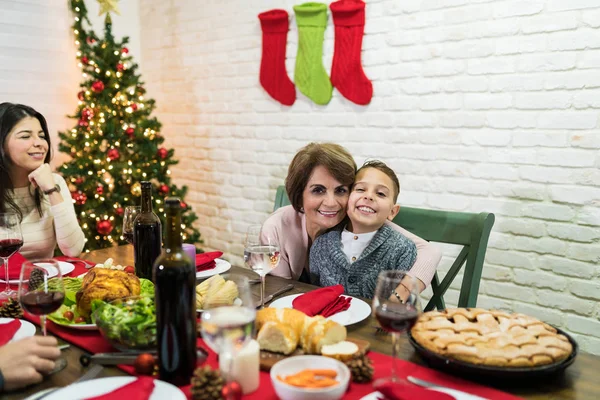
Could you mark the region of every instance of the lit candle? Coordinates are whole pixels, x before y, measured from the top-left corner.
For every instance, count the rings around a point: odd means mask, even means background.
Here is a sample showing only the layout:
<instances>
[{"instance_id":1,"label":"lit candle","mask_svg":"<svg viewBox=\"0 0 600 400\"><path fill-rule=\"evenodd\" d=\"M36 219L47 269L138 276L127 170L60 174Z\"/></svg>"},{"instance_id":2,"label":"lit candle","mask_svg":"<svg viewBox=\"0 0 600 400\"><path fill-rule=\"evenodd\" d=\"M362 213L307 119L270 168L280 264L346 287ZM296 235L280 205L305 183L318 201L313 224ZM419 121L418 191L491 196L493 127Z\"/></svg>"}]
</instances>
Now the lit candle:
<instances>
[{"instance_id":1,"label":"lit candle","mask_svg":"<svg viewBox=\"0 0 600 400\"><path fill-rule=\"evenodd\" d=\"M185 243L181 245L184 251L191 259L195 267L195 263L196 249L194 244L189 244Z\"/></svg>"},{"instance_id":2,"label":"lit candle","mask_svg":"<svg viewBox=\"0 0 600 400\"><path fill-rule=\"evenodd\" d=\"M243 394L248 394L253 392L258 389L259 383L259 363L260 357L259 353L260 349L257 340L252 340L234 355L231 362L229 379L238 382L242 388ZM226 369L230 360L225 354L220 354L219 358L220 368L223 373L226 373Z\"/></svg>"}]
</instances>

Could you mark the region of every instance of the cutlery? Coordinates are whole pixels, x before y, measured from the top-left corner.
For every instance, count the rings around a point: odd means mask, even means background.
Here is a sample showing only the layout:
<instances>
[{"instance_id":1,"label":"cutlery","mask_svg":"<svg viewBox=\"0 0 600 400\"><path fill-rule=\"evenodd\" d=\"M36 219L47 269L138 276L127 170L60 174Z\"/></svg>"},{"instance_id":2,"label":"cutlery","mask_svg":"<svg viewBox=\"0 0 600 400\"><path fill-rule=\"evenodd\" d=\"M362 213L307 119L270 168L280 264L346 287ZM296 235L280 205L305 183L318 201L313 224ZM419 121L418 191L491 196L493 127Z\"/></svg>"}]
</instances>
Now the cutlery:
<instances>
[{"instance_id":1,"label":"cutlery","mask_svg":"<svg viewBox=\"0 0 600 400\"><path fill-rule=\"evenodd\" d=\"M69 385L73 384L93 379L105 368L101 365L95 365L90 368L87 372L76 380ZM63 388L51 388L44 391L38 393L25 400L40 400L48 396L57 390L61 389Z\"/></svg>"},{"instance_id":2,"label":"cutlery","mask_svg":"<svg viewBox=\"0 0 600 400\"><path fill-rule=\"evenodd\" d=\"M459 390L449 388L439 384L427 381L417 378L408 375L407 379L414 384L441 392L446 393L454 397L458 400L486 400L485 398L467 393Z\"/></svg>"},{"instance_id":3,"label":"cutlery","mask_svg":"<svg viewBox=\"0 0 600 400\"><path fill-rule=\"evenodd\" d=\"M98 353L93 355L87 354L80 355L80 362L83 366L87 366L92 362L102 365L120 365L118 364L132 365L140 354L147 353L152 354L156 356L156 351L149 351L145 352L131 352L125 353L121 352L103 353ZM199 347L197 350L197 362L201 363L205 361L208 356L207 352L203 348Z\"/></svg>"},{"instance_id":4,"label":"cutlery","mask_svg":"<svg viewBox=\"0 0 600 400\"><path fill-rule=\"evenodd\" d=\"M64 345L60 345L59 344L58 349L62 351L63 350L65 350L71 347L70 346L69 344L62 344Z\"/></svg>"},{"instance_id":5,"label":"cutlery","mask_svg":"<svg viewBox=\"0 0 600 400\"><path fill-rule=\"evenodd\" d=\"M261 283L261 282L260 278L256 278L258 279L250 279L249 282L251 284L256 284Z\"/></svg>"},{"instance_id":6,"label":"cutlery","mask_svg":"<svg viewBox=\"0 0 600 400\"><path fill-rule=\"evenodd\" d=\"M263 299L265 304L273 300L273 298L277 296L294 288L294 284L289 284L284 287L267 296ZM256 308L260 307L260 301L258 301L256 305Z\"/></svg>"}]
</instances>

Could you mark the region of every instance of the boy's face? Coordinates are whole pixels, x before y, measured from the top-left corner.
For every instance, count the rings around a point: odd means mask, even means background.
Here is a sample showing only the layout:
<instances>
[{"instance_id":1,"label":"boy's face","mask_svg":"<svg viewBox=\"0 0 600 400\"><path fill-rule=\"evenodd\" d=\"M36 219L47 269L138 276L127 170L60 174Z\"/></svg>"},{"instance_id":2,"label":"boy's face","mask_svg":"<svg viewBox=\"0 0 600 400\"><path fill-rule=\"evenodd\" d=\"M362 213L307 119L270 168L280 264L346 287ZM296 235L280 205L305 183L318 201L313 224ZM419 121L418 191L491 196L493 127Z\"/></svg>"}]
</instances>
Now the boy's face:
<instances>
[{"instance_id":1,"label":"boy's face","mask_svg":"<svg viewBox=\"0 0 600 400\"><path fill-rule=\"evenodd\" d=\"M393 182L386 174L379 170L374 168L365 168L358 173L356 177L355 183L350 194L347 213L350 219L352 233L365 233L372 232L380 228L387 219L392 220L399 211L399 205L394 204L394 186Z\"/></svg>"}]
</instances>

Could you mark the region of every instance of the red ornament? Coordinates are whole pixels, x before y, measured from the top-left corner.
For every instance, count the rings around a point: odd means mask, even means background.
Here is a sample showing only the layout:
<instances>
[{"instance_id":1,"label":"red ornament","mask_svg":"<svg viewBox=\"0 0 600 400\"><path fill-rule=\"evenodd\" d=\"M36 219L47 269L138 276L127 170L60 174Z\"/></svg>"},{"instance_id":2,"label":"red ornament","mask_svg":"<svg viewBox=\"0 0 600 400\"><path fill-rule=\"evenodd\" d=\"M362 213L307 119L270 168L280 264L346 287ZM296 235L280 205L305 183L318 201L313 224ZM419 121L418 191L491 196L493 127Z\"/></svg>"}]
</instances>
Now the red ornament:
<instances>
[{"instance_id":1,"label":"red ornament","mask_svg":"<svg viewBox=\"0 0 600 400\"><path fill-rule=\"evenodd\" d=\"M101 81L97 81L93 83L91 88L94 92L99 93L103 91L105 87L103 82Z\"/></svg>"},{"instance_id":2,"label":"red ornament","mask_svg":"<svg viewBox=\"0 0 600 400\"><path fill-rule=\"evenodd\" d=\"M130 106L133 111L136 111L138 108L137 104L135 103L131 103Z\"/></svg>"},{"instance_id":3,"label":"red ornament","mask_svg":"<svg viewBox=\"0 0 600 400\"><path fill-rule=\"evenodd\" d=\"M82 101L85 99L85 93L84 91L80 91L77 95L78 99Z\"/></svg>"},{"instance_id":4,"label":"red ornament","mask_svg":"<svg viewBox=\"0 0 600 400\"><path fill-rule=\"evenodd\" d=\"M115 211L118 216L122 216L124 213L124 208L122 207L117 207Z\"/></svg>"},{"instance_id":5,"label":"red ornament","mask_svg":"<svg viewBox=\"0 0 600 400\"><path fill-rule=\"evenodd\" d=\"M135 372L141 375L150 375L153 373L155 365L155 359L151 354L147 353L143 353L138 355L134 362L134 366Z\"/></svg>"},{"instance_id":6,"label":"red ornament","mask_svg":"<svg viewBox=\"0 0 600 400\"><path fill-rule=\"evenodd\" d=\"M103 185L98 185L96 188L96 193L100 195L102 195L104 193L104 189Z\"/></svg>"},{"instance_id":7,"label":"red ornament","mask_svg":"<svg viewBox=\"0 0 600 400\"><path fill-rule=\"evenodd\" d=\"M224 399L229 400L241 400L242 396L242 389L239 383L235 381L232 381L225 384L222 389L221 394Z\"/></svg>"},{"instance_id":8,"label":"red ornament","mask_svg":"<svg viewBox=\"0 0 600 400\"><path fill-rule=\"evenodd\" d=\"M87 56L83 56L82 55L81 60L82 63L87 65L89 61L88 57Z\"/></svg>"},{"instance_id":9,"label":"red ornament","mask_svg":"<svg viewBox=\"0 0 600 400\"><path fill-rule=\"evenodd\" d=\"M119 71L123 71L124 69L124 64L120 63L119 62L116 66L117 70Z\"/></svg>"},{"instance_id":10,"label":"red ornament","mask_svg":"<svg viewBox=\"0 0 600 400\"><path fill-rule=\"evenodd\" d=\"M159 148L157 152L158 157L162 158L160 159L165 159L168 155L168 150L164 148Z\"/></svg>"},{"instance_id":11,"label":"red ornament","mask_svg":"<svg viewBox=\"0 0 600 400\"><path fill-rule=\"evenodd\" d=\"M81 177L77 177L74 182L77 185L81 185L84 181L85 180Z\"/></svg>"},{"instance_id":12,"label":"red ornament","mask_svg":"<svg viewBox=\"0 0 600 400\"><path fill-rule=\"evenodd\" d=\"M105 236L109 234L110 234L113 229L113 226L110 220L101 220L96 223L96 229L99 234Z\"/></svg>"},{"instance_id":13,"label":"red ornament","mask_svg":"<svg viewBox=\"0 0 600 400\"><path fill-rule=\"evenodd\" d=\"M84 119L80 119L78 123L79 126L83 127L87 127L89 126L89 122L88 121Z\"/></svg>"},{"instance_id":14,"label":"red ornament","mask_svg":"<svg viewBox=\"0 0 600 400\"><path fill-rule=\"evenodd\" d=\"M97 41L95 39L91 37L87 37L86 40L87 43L89 44L93 44Z\"/></svg>"},{"instance_id":15,"label":"red ornament","mask_svg":"<svg viewBox=\"0 0 600 400\"><path fill-rule=\"evenodd\" d=\"M134 128L130 127L128 127L125 132L129 137L133 137L135 132Z\"/></svg>"},{"instance_id":16,"label":"red ornament","mask_svg":"<svg viewBox=\"0 0 600 400\"><path fill-rule=\"evenodd\" d=\"M169 193L169 187L166 185L164 184L159 187L159 192L166 195L167 194Z\"/></svg>"},{"instance_id":17,"label":"red ornament","mask_svg":"<svg viewBox=\"0 0 600 400\"><path fill-rule=\"evenodd\" d=\"M180 202L180 207L183 209L187 208L187 204L183 202Z\"/></svg>"},{"instance_id":18,"label":"red ornament","mask_svg":"<svg viewBox=\"0 0 600 400\"><path fill-rule=\"evenodd\" d=\"M85 108L81 110L81 116L83 120L84 118L89 120L93 118L94 114L94 112L92 109L88 108Z\"/></svg>"},{"instance_id":19,"label":"red ornament","mask_svg":"<svg viewBox=\"0 0 600 400\"><path fill-rule=\"evenodd\" d=\"M117 160L120 156L119 150L113 148L107 151L107 157L111 159L112 161Z\"/></svg>"},{"instance_id":20,"label":"red ornament","mask_svg":"<svg viewBox=\"0 0 600 400\"><path fill-rule=\"evenodd\" d=\"M127 54L129 51L127 47L123 47L121 51L123 54Z\"/></svg>"},{"instance_id":21,"label":"red ornament","mask_svg":"<svg viewBox=\"0 0 600 400\"><path fill-rule=\"evenodd\" d=\"M79 191L73 192L71 192L71 196L73 200L74 200L76 205L83 205L86 203L87 199L87 198L86 194Z\"/></svg>"}]
</instances>

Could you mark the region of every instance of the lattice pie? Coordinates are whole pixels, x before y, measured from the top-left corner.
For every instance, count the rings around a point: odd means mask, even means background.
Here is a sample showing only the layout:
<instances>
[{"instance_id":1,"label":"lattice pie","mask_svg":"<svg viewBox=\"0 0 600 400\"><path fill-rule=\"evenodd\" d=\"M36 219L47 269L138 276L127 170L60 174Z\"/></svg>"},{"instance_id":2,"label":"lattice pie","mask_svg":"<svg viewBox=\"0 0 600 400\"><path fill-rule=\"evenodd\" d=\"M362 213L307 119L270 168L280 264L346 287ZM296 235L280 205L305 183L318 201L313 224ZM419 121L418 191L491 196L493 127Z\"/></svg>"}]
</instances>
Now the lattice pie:
<instances>
[{"instance_id":1,"label":"lattice pie","mask_svg":"<svg viewBox=\"0 0 600 400\"><path fill-rule=\"evenodd\" d=\"M424 347L438 354L474 364L505 367L529 367L555 363L568 357L574 348L565 336L557 333L556 329L537 319L521 314L510 314L505 312L475 308L452 308L441 312L433 311L424 313L411 330L412 337Z\"/></svg>"}]
</instances>

